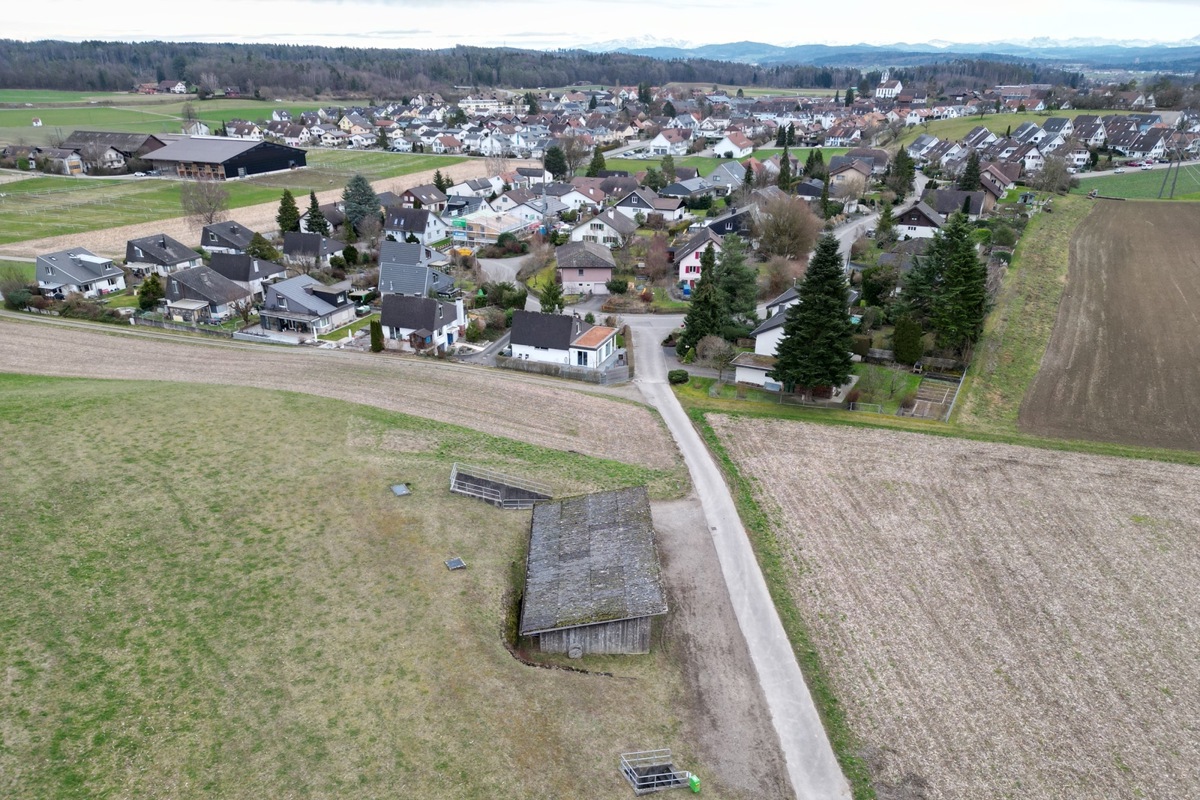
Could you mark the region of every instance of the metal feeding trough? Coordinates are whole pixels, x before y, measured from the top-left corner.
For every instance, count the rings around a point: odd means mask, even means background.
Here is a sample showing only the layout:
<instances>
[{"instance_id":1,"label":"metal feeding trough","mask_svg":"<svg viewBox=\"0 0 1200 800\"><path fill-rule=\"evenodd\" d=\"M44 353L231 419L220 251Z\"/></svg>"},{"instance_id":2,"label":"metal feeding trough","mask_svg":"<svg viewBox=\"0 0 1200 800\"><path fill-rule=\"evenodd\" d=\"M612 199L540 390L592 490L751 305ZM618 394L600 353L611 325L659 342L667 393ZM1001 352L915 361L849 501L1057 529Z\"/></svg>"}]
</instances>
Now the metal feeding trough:
<instances>
[{"instance_id":1,"label":"metal feeding trough","mask_svg":"<svg viewBox=\"0 0 1200 800\"><path fill-rule=\"evenodd\" d=\"M701 789L700 777L689 772L675 769L670 749L623 753L620 758L620 768L623 775L638 796L656 792L674 789L690 789L694 793L699 793Z\"/></svg>"},{"instance_id":2,"label":"metal feeding trough","mask_svg":"<svg viewBox=\"0 0 1200 800\"><path fill-rule=\"evenodd\" d=\"M412 492L409 484L405 483L391 485L391 490L395 496L401 497L410 495Z\"/></svg>"}]
</instances>

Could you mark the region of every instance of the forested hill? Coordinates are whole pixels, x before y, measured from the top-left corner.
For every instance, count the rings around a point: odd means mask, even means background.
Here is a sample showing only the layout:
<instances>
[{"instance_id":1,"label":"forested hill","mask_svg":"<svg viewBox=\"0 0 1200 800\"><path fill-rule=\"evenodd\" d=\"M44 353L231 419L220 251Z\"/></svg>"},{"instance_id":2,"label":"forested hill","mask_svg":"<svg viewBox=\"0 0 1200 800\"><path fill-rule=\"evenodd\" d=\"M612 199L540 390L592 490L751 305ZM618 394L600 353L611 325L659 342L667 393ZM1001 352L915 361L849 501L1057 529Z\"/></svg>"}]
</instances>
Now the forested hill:
<instances>
[{"instance_id":1,"label":"forested hill","mask_svg":"<svg viewBox=\"0 0 1200 800\"><path fill-rule=\"evenodd\" d=\"M122 91L144 82L181 79L193 84L212 83L219 87L237 86L246 94L279 95L351 94L395 97L423 90L445 90L455 86L502 87L552 87L584 82L609 86L685 82L793 88L839 88L858 85L869 77L857 68L802 65L776 65L767 67L711 60L661 60L629 54L576 51L537 52L502 48L457 47L443 50L401 50L257 44L74 42L0 40L0 89L29 88L86 91ZM999 60L944 59L925 65L906 65L904 72L910 79L970 89L1001 83L1072 83L1079 78L1050 67Z\"/></svg>"}]
</instances>

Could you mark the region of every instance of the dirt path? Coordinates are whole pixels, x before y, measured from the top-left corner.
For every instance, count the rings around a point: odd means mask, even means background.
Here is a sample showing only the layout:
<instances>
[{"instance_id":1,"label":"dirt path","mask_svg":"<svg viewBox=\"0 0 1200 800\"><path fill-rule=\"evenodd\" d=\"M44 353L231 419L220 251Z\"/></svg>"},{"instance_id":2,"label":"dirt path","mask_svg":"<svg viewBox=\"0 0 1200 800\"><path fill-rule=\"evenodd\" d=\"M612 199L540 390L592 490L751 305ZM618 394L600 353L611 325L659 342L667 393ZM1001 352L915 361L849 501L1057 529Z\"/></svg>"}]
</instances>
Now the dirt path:
<instances>
[{"instance_id":1,"label":"dirt path","mask_svg":"<svg viewBox=\"0 0 1200 800\"><path fill-rule=\"evenodd\" d=\"M107 332L42 322L0 319L0 371L58 376L191 382L288 390L350 401L459 425L520 441L667 470L678 464L676 450L658 418L646 407L556 385L544 379L529 380L525 375L415 358L340 351L181 340L119 328Z\"/></svg>"},{"instance_id":2,"label":"dirt path","mask_svg":"<svg viewBox=\"0 0 1200 800\"><path fill-rule=\"evenodd\" d=\"M21 256L28 257L76 246L86 247L96 254L116 258L124 258L127 240L164 233L188 245L199 240L200 226L195 225L185 216L94 231L16 242L0 246L0 256ZM275 217L278 210L278 202L272 202L232 210L227 217L255 230L264 232L276 229ZM372 184L377 192L390 191L399 193L411 187L432 182L436 170L427 170L398 177L379 180ZM456 182L486 175L486 160L472 159L461 163L441 168L443 175ZM341 199L341 188L316 193L320 203L326 203ZM301 198L298 202L306 209L308 203ZM526 162L513 162L512 167L525 165Z\"/></svg>"},{"instance_id":3,"label":"dirt path","mask_svg":"<svg viewBox=\"0 0 1200 800\"><path fill-rule=\"evenodd\" d=\"M1019 424L1022 430L1039 435L1178 449L1200 449L1200 394L1196 390L1194 346L1188 333L1200 324L1200 208L1192 203L1109 202L1100 204L1077 229L1071 241L1068 280L1047 350L1036 378L1021 406Z\"/></svg>"},{"instance_id":4,"label":"dirt path","mask_svg":"<svg viewBox=\"0 0 1200 800\"><path fill-rule=\"evenodd\" d=\"M652 511L668 594L670 611L663 633L663 645L677 650L676 660L684 666L688 694L684 701L693 712L685 717L693 725L684 738L694 742L700 762L697 770L706 784L711 774L722 788L743 796L766 799L794 797L767 703L757 680L745 639L739 627L723 578L717 554L709 537L695 535L708 527L700 501L694 494L683 500L653 504Z\"/></svg>"}]
</instances>

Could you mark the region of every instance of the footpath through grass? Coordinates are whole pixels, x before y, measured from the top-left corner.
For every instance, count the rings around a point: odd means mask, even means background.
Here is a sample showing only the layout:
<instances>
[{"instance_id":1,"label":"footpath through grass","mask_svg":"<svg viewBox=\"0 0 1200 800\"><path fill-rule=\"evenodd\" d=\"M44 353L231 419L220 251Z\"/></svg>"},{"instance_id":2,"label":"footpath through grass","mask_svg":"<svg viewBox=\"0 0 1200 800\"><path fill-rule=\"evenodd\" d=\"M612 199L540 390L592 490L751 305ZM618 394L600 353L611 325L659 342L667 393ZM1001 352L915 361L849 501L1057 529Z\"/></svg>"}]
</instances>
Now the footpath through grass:
<instances>
[{"instance_id":1,"label":"footpath through grass","mask_svg":"<svg viewBox=\"0 0 1200 800\"><path fill-rule=\"evenodd\" d=\"M528 533L529 516L449 494L445 486L452 462L459 459L549 482L562 494L625 486L653 479L651 471L571 453L546 450L456 427L343 402L284 392L183 384L72 380L0 374L0 474L6 475L0 503L5 558L0 559L0 657L8 670L0 710L5 725L0 767L5 798L198 797L256 798L266 796L383 798L620 797L628 792L614 766L615 754L636 746L672 747L683 764L696 763L680 714L683 674L665 646L644 657L584 659L583 668L617 674L611 678L523 666L502 643L506 602ZM388 486L410 482L413 496L396 499ZM156 436L146 420L166 421L171 436ZM442 563L457 555L468 569L450 573Z\"/></svg>"}]
</instances>

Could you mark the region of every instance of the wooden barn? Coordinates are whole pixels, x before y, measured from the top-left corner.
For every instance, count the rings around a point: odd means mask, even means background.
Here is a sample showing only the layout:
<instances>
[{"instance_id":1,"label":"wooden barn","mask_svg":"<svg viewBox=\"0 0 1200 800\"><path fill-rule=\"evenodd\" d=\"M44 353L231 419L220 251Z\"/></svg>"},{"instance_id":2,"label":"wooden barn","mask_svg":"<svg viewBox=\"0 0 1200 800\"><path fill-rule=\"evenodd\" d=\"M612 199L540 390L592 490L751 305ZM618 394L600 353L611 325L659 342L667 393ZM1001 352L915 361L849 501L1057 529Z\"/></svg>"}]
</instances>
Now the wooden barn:
<instances>
[{"instance_id":1,"label":"wooden barn","mask_svg":"<svg viewBox=\"0 0 1200 800\"><path fill-rule=\"evenodd\" d=\"M586 654L648 654L653 617L667 613L667 606L661 581L648 496L643 486L536 504L533 511L519 634L536 638L541 652L566 653L574 659Z\"/></svg>"}]
</instances>

